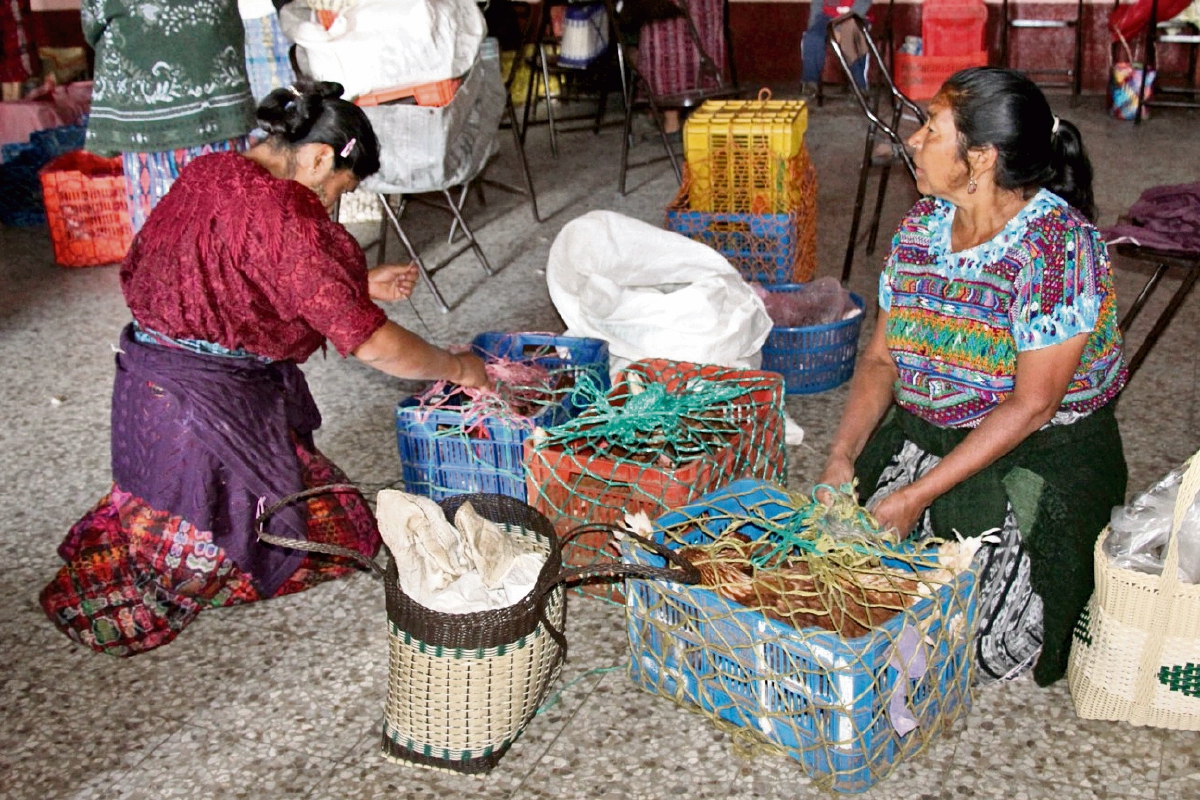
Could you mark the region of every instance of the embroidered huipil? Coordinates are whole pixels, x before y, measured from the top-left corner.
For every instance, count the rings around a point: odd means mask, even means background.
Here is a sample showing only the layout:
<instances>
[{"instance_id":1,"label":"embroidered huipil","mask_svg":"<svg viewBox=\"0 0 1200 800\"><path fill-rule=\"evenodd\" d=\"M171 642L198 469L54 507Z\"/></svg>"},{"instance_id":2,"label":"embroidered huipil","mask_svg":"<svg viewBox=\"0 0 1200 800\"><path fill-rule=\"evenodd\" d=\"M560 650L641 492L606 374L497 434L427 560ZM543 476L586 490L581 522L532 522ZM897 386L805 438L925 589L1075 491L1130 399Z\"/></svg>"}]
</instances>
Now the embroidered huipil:
<instances>
[{"instance_id":1,"label":"embroidered huipil","mask_svg":"<svg viewBox=\"0 0 1200 800\"><path fill-rule=\"evenodd\" d=\"M82 0L81 15L84 34L96 52L91 110L86 138L86 149L106 155L122 152L153 152L188 148L242 136L254 127L254 105L245 71L244 32L236 0Z\"/></svg>"},{"instance_id":2,"label":"embroidered huipil","mask_svg":"<svg viewBox=\"0 0 1200 800\"><path fill-rule=\"evenodd\" d=\"M1094 226L1056 195L1043 189L990 241L959 252L950 252L954 205L932 197L921 198L898 228L880 281L879 305L888 314L886 343L900 374L893 391L899 406L940 427L974 427L1013 390L1017 354L1054 345L1085 332L1088 336L1083 354L1054 422L1070 422L1108 403L1118 394L1126 379L1116 315L1116 300L1108 256Z\"/></svg>"}]
</instances>

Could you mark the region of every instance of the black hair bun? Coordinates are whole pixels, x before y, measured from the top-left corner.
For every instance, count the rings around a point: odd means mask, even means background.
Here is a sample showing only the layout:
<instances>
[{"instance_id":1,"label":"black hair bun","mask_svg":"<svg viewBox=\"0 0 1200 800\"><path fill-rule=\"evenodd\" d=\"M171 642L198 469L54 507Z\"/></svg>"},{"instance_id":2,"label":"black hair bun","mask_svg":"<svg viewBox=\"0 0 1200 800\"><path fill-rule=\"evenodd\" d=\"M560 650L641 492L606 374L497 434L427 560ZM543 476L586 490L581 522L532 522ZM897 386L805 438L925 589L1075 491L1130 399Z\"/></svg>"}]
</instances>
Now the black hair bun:
<instances>
[{"instance_id":1,"label":"black hair bun","mask_svg":"<svg viewBox=\"0 0 1200 800\"><path fill-rule=\"evenodd\" d=\"M300 79L290 86L272 91L257 109L256 116L259 127L269 135L277 135L292 143L299 142L305 138L322 115L325 100L339 99L344 92L344 87L338 82L315 82L305 79Z\"/></svg>"},{"instance_id":2,"label":"black hair bun","mask_svg":"<svg viewBox=\"0 0 1200 800\"><path fill-rule=\"evenodd\" d=\"M322 81L313 84L313 91L323 99L341 99L345 91L343 85L337 82L327 81Z\"/></svg>"}]
</instances>

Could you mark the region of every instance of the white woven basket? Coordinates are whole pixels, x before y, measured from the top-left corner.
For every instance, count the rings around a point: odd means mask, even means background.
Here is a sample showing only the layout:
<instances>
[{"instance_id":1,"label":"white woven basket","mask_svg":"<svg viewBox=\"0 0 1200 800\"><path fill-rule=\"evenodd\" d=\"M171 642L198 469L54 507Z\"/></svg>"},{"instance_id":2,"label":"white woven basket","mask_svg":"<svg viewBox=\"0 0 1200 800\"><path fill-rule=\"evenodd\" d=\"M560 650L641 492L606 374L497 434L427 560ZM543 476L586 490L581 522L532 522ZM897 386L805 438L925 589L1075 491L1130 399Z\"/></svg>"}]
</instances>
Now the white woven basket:
<instances>
[{"instance_id":1,"label":"white woven basket","mask_svg":"<svg viewBox=\"0 0 1200 800\"><path fill-rule=\"evenodd\" d=\"M1077 712L1082 718L1127 721L1133 724L1187 730L1200 730L1200 585L1180 583L1177 573L1179 528L1200 487L1200 457L1193 456L1179 489L1169 544L1161 576L1113 567L1103 547L1110 530L1102 531L1094 550L1096 590L1076 625L1067 678Z\"/></svg>"}]
</instances>

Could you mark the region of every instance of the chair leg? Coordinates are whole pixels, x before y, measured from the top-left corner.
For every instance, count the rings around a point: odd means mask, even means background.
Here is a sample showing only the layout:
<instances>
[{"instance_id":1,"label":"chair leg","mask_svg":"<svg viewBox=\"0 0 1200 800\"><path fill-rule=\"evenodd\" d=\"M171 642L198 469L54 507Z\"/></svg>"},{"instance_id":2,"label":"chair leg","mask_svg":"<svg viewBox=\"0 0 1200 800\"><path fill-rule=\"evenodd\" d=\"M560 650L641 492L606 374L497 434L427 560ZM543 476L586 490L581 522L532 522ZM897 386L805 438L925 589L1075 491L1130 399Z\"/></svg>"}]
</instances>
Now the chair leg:
<instances>
[{"instance_id":1,"label":"chair leg","mask_svg":"<svg viewBox=\"0 0 1200 800\"><path fill-rule=\"evenodd\" d=\"M1137 317L1151 294L1154 292L1169 267L1165 264L1159 264L1155 271L1145 284L1119 324L1119 331L1124 335Z\"/></svg>"},{"instance_id":2,"label":"chair leg","mask_svg":"<svg viewBox=\"0 0 1200 800\"><path fill-rule=\"evenodd\" d=\"M464 206L471 184L470 180L462 185L459 197L457 201L457 209L460 213ZM452 222L447 239L447 244L453 244L458 226L457 216ZM482 181L476 181L475 186L480 189L480 196L482 199ZM445 195L450 196L448 190Z\"/></svg>"},{"instance_id":3,"label":"chair leg","mask_svg":"<svg viewBox=\"0 0 1200 800\"><path fill-rule=\"evenodd\" d=\"M485 271L489 276L495 274L476 238L466 223L454 201L449 189L444 189L443 194L450 210L466 236L474 253Z\"/></svg>"},{"instance_id":4,"label":"chair leg","mask_svg":"<svg viewBox=\"0 0 1200 800\"><path fill-rule=\"evenodd\" d=\"M624 100L624 121L621 148L621 156L618 187L619 194L625 197L628 166L628 158L630 146L630 139L632 132L633 100L628 89L626 89Z\"/></svg>"},{"instance_id":5,"label":"chair leg","mask_svg":"<svg viewBox=\"0 0 1200 800\"><path fill-rule=\"evenodd\" d=\"M550 89L550 77L545 44L538 43L538 57L543 84L545 89L548 126L550 135L551 149L552 156L557 159L559 154L557 140L557 135L554 118L553 106Z\"/></svg>"},{"instance_id":6,"label":"chair leg","mask_svg":"<svg viewBox=\"0 0 1200 800\"><path fill-rule=\"evenodd\" d=\"M419 254L412 245L401 225L399 217L403 212L403 203L399 213L394 211L384 195L380 193L379 197L383 205L385 217L390 223L402 244L408 252L411 259L417 266L419 275L422 281L431 292L443 313L448 313L450 309L448 305L433 281L429 272Z\"/></svg>"},{"instance_id":7,"label":"chair leg","mask_svg":"<svg viewBox=\"0 0 1200 800\"><path fill-rule=\"evenodd\" d=\"M523 138L517 128L515 111L510 94L506 99L506 111L512 123L510 127L513 133L514 145L518 155L527 191L530 201L532 214L535 222L540 223L542 220L538 211L536 195L525 151Z\"/></svg>"},{"instance_id":8,"label":"chair leg","mask_svg":"<svg viewBox=\"0 0 1200 800\"><path fill-rule=\"evenodd\" d=\"M870 224L865 253L869 255L874 254L878 231L881 219L882 204L884 200L891 170L891 162L883 165L881 169L877 194L875 205Z\"/></svg>"},{"instance_id":9,"label":"chair leg","mask_svg":"<svg viewBox=\"0 0 1200 800\"><path fill-rule=\"evenodd\" d=\"M382 264L386 263L386 246L389 227L389 221L386 213L381 216L380 232L378 242L378 247L377 264ZM384 195L380 194L377 197L379 203L386 208L388 204Z\"/></svg>"},{"instance_id":10,"label":"chair leg","mask_svg":"<svg viewBox=\"0 0 1200 800\"><path fill-rule=\"evenodd\" d=\"M1084 43L1083 24L1083 15L1084 9L1083 0L1078 0L1075 27L1075 47L1073 65L1071 106L1076 107L1080 97L1082 82L1083 52Z\"/></svg>"},{"instance_id":11,"label":"chair leg","mask_svg":"<svg viewBox=\"0 0 1200 800\"><path fill-rule=\"evenodd\" d=\"M682 169L678 159L671 145L666 132L662 114L654 100L653 95L648 86L646 86L647 98L657 125L661 141L669 159L673 170L677 178L677 182L682 183Z\"/></svg>"},{"instance_id":12,"label":"chair leg","mask_svg":"<svg viewBox=\"0 0 1200 800\"><path fill-rule=\"evenodd\" d=\"M854 210L848 240L841 281L844 285L849 279L853 261L858 232L864 205L868 175L871 165L871 156L874 144L874 127L872 126L868 132L856 193Z\"/></svg>"},{"instance_id":13,"label":"chair leg","mask_svg":"<svg viewBox=\"0 0 1200 800\"><path fill-rule=\"evenodd\" d=\"M1129 364L1128 369L1128 381L1132 379L1156 342L1173 318L1200 276L1200 261L1189 268L1181 284L1156 322Z\"/></svg>"}]
</instances>

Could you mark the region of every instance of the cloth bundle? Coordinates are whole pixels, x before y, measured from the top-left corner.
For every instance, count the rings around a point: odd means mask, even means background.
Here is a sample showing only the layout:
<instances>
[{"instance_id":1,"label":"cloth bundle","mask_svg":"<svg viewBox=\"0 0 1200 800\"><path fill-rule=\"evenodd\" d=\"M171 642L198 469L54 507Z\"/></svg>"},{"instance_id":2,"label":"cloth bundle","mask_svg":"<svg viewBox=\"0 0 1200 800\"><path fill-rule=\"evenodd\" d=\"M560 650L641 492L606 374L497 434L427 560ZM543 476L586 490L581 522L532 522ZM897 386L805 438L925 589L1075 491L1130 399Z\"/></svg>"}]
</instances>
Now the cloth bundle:
<instances>
[{"instance_id":1,"label":"cloth bundle","mask_svg":"<svg viewBox=\"0 0 1200 800\"><path fill-rule=\"evenodd\" d=\"M439 506L433 500L394 490L383 490L378 495L377 514L381 536L395 559L401 588L409 597L426 608L444 613L461 614L510 607L525 597L537 581L546 557L524 540L507 534L494 523L480 516L468 501L461 506L450 525Z\"/></svg>"}]
</instances>

